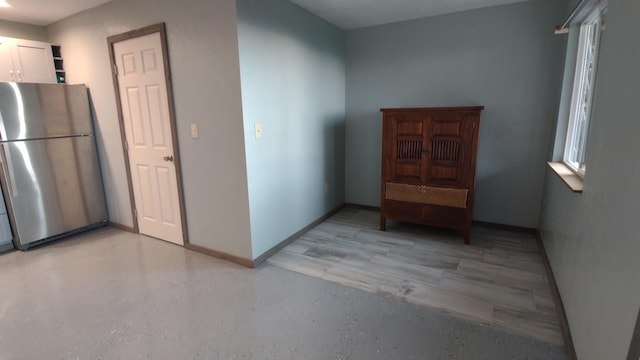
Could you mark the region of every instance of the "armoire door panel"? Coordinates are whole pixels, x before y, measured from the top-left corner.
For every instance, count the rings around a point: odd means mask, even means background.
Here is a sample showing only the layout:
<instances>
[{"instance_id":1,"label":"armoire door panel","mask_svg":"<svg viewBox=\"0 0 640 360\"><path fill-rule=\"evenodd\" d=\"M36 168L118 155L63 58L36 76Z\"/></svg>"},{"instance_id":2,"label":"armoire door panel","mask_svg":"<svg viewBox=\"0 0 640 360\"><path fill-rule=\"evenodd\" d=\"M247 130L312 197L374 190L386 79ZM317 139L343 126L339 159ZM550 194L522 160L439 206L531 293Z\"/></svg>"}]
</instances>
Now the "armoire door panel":
<instances>
[{"instance_id":1,"label":"armoire door panel","mask_svg":"<svg viewBox=\"0 0 640 360\"><path fill-rule=\"evenodd\" d=\"M457 165L453 166L441 166L432 164L430 168L429 177L429 183L432 185L454 185L458 182L459 176L459 170Z\"/></svg>"},{"instance_id":2,"label":"armoire door panel","mask_svg":"<svg viewBox=\"0 0 640 360\"><path fill-rule=\"evenodd\" d=\"M384 156L388 156L388 162L393 163L395 165L386 167L385 178L387 180L397 182L419 183L426 180L427 174L426 170L428 161L428 156L427 131L429 118L420 114L416 114L398 113L400 114L390 114L384 125L385 139L383 140L388 147L392 150Z\"/></svg>"},{"instance_id":3,"label":"armoire door panel","mask_svg":"<svg viewBox=\"0 0 640 360\"><path fill-rule=\"evenodd\" d=\"M398 160L422 160L423 144L422 139L398 139L396 142L396 149L395 158Z\"/></svg>"},{"instance_id":4,"label":"armoire door panel","mask_svg":"<svg viewBox=\"0 0 640 360\"><path fill-rule=\"evenodd\" d=\"M395 169L395 173L394 180L400 180L404 182L414 183L415 182L420 182L422 178L422 167L420 164L410 163L397 163Z\"/></svg>"},{"instance_id":5,"label":"armoire door panel","mask_svg":"<svg viewBox=\"0 0 640 360\"><path fill-rule=\"evenodd\" d=\"M467 122L465 118L456 112L447 111L441 112L434 116L430 124L429 132L431 147L432 148L430 162L427 179L427 184L434 185L453 186L464 187L467 183L465 178L466 172L460 168L466 166L465 145L467 138L466 134Z\"/></svg>"},{"instance_id":6,"label":"armoire door panel","mask_svg":"<svg viewBox=\"0 0 640 360\"><path fill-rule=\"evenodd\" d=\"M460 136L462 132L462 123L457 119L447 121L439 120L432 120L432 129L431 133L435 135L441 135Z\"/></svg>"},{"instance_id":7,"label":"armoire door panel","mask_svg":"<svg viewBox=\"0 0 640 360\"><path fill-rule=\"evenodd\" d=\"M448 161L457 163L460 159L461 139L432 139L431 161Z\"/></svg>"},{"instance_id":8,"label":"armoire door panel","mask_svg":"<svg viewBox=\"0 0 640 360\"><path fill-rule=\"evenodd\" d=\"M397 123L397 136L422 136L423 132L424 125L424 121L421 119L417 119L413 119L405 120L399 120Z\"/></svg>"}]
</instances>

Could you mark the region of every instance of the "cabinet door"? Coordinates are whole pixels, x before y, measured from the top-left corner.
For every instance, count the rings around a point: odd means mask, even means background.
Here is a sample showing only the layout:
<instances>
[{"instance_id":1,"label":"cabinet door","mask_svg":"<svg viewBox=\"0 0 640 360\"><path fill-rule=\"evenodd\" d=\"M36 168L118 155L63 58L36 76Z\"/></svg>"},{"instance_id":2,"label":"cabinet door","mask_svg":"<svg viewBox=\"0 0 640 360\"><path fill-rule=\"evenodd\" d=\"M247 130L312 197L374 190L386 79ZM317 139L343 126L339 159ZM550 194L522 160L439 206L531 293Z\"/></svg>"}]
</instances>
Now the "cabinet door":
<instances>
[{"instance_id":1,"label":"cabinet door","mask_svg":"<svg viewBox=\"0 0 640 360\"><path fill-rule=\"evenodd\" d=\"M428 145L430 149L430 159L427 171L427 184L462 188L470 186L468 179L471 144L473 140L473 130L476 114L452 111L433 112L429 127L429 136Z\"/></svg>"},{"instance_id":2,"label":"cabinet door","mask_svg":"<svg viewBox=\"0 0 640 360\"><path fill-rule=\"evenodd\" d=\"M13 65L11 55L11 40L9 39L0 37L0 81L7 82L15 81L13 75Z\"/></svg>"},{"instance_id":3,"label":"cabinet door","mask_svg":"<svg viewBox=\"0 0 640 360\"><path fill-rule=\"evenodd\" d=\"M428 132L429 116L425 114L412 112L385 113L383 134L385 134L384 145L385 163L384 167L385 172L384 177L386 182L404 183L411 184L423 184L426 179L429 159L428 152Z\"/></svg>"},{"instance_id":4,"label":"cabinet door","mask_svg":"<svg viewBox=\"0 0 640 360\"><path fill-rule=\"evenodd\" d=\"M16 81L35 83L57 83L56 75L53 60L51 45L48 43L25 40L18 40L12 48L12 56L14 68L16 76Z\"/></svg>"}]
</instances>

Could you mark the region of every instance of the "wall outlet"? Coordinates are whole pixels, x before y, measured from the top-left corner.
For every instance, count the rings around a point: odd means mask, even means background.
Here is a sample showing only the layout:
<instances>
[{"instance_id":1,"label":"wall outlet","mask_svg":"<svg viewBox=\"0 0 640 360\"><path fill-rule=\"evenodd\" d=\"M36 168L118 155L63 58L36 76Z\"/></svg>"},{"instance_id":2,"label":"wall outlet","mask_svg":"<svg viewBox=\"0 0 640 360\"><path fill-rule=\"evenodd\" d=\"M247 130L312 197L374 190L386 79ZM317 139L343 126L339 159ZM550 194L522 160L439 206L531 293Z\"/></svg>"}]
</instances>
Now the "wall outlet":
<instances>
[{"instance_id":1,"label":"wall outlet","mask_svg":"<svg viewBox=\"0 0 640 360\"><path fill-rule=\"evenodd\" d=\"M325 182L324 189L325 194L329 192L329 186L328 182Z\"/></svg>"},{"instance_id":2,"label":"wall outlet","mask_svg":"<svg viewBox=\"0 0 640 360\"><path fill-rule=\"evenodd\" d=\"M254 124L255 134L255 138L258 139L262 137L262 127L260 123L256 123Z\"/></svg>"}]
</instances>

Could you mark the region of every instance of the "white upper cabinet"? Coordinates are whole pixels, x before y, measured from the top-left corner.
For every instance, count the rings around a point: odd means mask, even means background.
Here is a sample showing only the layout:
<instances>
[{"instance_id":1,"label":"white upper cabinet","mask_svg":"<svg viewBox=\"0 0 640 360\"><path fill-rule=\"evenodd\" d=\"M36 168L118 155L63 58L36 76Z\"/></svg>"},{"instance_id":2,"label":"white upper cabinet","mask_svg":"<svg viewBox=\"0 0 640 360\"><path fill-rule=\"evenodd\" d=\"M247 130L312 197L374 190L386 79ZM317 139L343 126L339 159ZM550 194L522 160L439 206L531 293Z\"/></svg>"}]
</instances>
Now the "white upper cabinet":
<instances>
[{"instance_id":1,"label":"white upper cabinet","mask_svg":"<svg viewBox=\"0 0 640 360\"><path fill-rule=\"evenodd\" d=\"M14 81L13 74L13 65L11 57L10 41L8 39L0 37L0 81Z\"/></svg>"},{"instance_id":2,"label":"white upper cabinet","mask_svg":"<svg viewBox=\"0 0 640 360\"><path fill-rule=\"evenodd\" d=\"M7 38L0 37L0 81L28 82L29 83L56 83L57 81L51 46L49 43L28 40Z\"/></svg>"}]
</instances>

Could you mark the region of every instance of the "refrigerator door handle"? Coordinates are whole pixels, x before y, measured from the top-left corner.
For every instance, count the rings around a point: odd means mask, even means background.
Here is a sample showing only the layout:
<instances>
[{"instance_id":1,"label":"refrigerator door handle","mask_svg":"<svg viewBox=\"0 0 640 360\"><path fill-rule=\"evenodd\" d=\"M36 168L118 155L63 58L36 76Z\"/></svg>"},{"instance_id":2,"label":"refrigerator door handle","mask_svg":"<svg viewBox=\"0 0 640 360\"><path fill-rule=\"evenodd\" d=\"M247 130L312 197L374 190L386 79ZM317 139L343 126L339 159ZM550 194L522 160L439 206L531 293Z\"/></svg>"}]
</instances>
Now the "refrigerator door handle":
<instances>
[{"instance_id":1,"label":"refrigerator door handle","mask_svg":"<svg viewBox=\"0 0 640 360\"><path fill-rule=\"evenodd\" d=\"M11 197L17 197L17 192L13 185L15 182L15 176L12 165L11 161L10 150L9 146L4 142L2 145L4 151L2 153L2 170L5 175L7 186Z\"/></svg>"}]
</instances>

